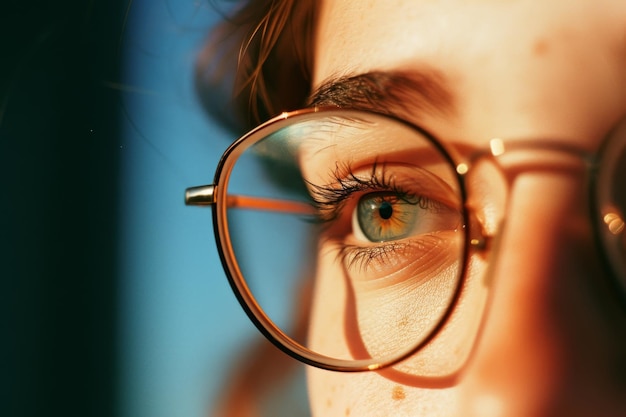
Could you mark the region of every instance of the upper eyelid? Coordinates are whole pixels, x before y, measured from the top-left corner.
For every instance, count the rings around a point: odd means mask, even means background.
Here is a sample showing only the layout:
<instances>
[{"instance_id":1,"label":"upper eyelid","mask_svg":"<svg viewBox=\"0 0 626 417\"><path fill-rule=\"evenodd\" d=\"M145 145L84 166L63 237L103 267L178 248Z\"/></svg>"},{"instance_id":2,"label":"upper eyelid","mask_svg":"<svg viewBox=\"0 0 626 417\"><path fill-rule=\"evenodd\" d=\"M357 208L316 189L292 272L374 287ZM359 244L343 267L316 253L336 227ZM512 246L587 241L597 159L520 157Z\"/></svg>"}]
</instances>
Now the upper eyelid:
<instances>
[{"instance_id":1,"label":"upper eyelid","mask_svg":"<svg viewBox=\"0 0 626 417\"><path fill-rule=\"evenodd\" d=\"M378 172L378 165L374 164L371 168L369 176L357 176L350 166L344 168L347 173L343 178L336 172L332 174L336 178L336 182L328 185L318 185L307 182L313 203L318 213L318 218L323 222L329 222L335 220L341 213L348 201L354 194L369 191L389 191L394 192L401 196L406 196L411 194L396 186L395 182L388 179L383 165L380 175ZM341 187L332 187L337 184Z\"/></svg>"},{"instance_id":2,"label":"upper eyelid","mask_svg":"<svg viewBox=\"0 0 626 417\"><path fill-rule=\"evenodd\" d=\"M409 196L420 195L441 203L447 207L460 210L462 206L462 194L458 188L448 181L456 181L452 178L445 178L445 172L434 172L419 166L414 166L403 162L397 163L389 162L379 163L375 162L368 167L354 167L349 165L337 166L330 176L334 180L322 185L307 182L308 189L314 206L320 214L320 220L334 220L348 200L357 192L374 191L389 191L394 192L401 196Z\"/></svg>"}]
</instances>

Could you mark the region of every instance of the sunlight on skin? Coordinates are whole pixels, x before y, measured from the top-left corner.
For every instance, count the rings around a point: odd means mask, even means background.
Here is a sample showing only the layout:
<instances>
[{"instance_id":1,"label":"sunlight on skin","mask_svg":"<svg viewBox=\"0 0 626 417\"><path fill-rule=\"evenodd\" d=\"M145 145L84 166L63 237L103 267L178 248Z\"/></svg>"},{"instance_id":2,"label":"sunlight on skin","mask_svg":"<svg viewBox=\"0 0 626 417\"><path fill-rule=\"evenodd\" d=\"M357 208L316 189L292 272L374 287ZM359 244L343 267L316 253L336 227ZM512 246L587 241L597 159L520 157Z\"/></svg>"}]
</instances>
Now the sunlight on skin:
<instances>
[{"instance_id":1,"label":"sunlight on skin","mask_svg":"<svg viewBox=\"0 0 626 417\"><path fill-rule=\"evenodd\" d=\"M491 138L501 138L504 144L515 139L561 141L594 152L605 134L626 111L626 4L622 0L541 2L528 0L357 1L335 0L322 2L316 40L314 87L338 76L401 69L427 69L441 75L454 97L455 110L451 115L421 114L407 105L399 116L422 126L449 143L486 148ZM623 317L609 317L593 281L604 273L595 255L582 168L517 174L508 196L506 230L500 241L497 265L493 265L494 286L488 318L467 369L453 387L431 388L396 381L382 373L345 374L309 369L309 387L314 416L436 416L527 417L551 415L620 416L626 413L626 389L614 369L624 369ZM342 299L329 282L319 284L317 299L336 301L314 305L312 337L314 343L335 344L342 351L345 341L323 339L332 318L341 314L339 306L333 314L322 307L339 303ZM321 281L335 265L322 257L317 276Z\"/></svg>"}]
</instances>

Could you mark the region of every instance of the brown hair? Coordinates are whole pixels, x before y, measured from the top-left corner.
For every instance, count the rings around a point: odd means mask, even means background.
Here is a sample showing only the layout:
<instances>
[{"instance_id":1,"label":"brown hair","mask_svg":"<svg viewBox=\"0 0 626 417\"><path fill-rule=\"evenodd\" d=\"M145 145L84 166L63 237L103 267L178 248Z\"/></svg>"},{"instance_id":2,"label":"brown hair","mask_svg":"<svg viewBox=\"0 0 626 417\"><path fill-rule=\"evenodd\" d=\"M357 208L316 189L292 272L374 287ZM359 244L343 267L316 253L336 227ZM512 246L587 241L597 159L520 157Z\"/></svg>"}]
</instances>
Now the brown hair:
<instances>
[{"instance_id":1,"label":"brown hair","mask_svg":"<svg viewBox=\"0 0 626 417\"><path fill-rule=\"evenodd\" d=\"M247 130L261 122L283 111L303 107L310 90L310 76L313 60L313 33L316 11L315 0L252 0L240 6L232 17L227 17L216 28L198 57L195 77L197 90L204 106L217 120L237 130Z\"/></svg>"}]
</instances>

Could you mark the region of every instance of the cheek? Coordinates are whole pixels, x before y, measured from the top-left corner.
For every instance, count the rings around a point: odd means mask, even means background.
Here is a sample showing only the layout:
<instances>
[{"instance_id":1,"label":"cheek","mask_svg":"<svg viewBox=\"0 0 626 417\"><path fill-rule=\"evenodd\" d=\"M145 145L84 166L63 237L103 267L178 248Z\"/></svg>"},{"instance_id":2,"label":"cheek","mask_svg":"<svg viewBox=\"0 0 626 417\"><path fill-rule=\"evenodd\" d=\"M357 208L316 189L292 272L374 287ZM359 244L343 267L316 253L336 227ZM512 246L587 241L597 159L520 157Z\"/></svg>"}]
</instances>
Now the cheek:
<instances>
[{"instance_id":1,"label":"cheek","mask_svg":"<svg viewBox=\"0 0 626 417\"><path fill-rule=\"evenodd\" d=\"M449 307L458 283L460 261L455 256L458 252L455 239L437 239L437 248L428 252L435 258L426 262L423 257L414 260L409 256L412 252L403 256L391 254L381 259L380 269L372 273L371 269L377 269L369 265L346 265L346 260L339 254L340 248L333 249L334 243L324 244L320 249L313 296L312 312L308 338L310 348L326 356L344 359L368 359L375 358L377 362L389 362L414 350L432 331ZM399 258L407 262L389 266Z\"/></svg>"},{"instance_id":2,"label":"cheek","mask_svg":"<svg viewBox=\"0 0 626 417\"><path fill-rule=\"evenodd\" d=\"M344 338L342 337L344 325L344 307L347 294L346 287L346 278L343 273L339 261L331 253L320 248L318 257L317 272L313 293L312 311L310 321L308 340L309 346L313 350L335 358L350 358L349 350Z\"/></svg>"},{"instance_id":3,"label":"cheek","mask_svg":"<svg viewBox=\"0 0 626 417\"><path fill-rule=\"evenodd\" d=\"M448 375L466 359L471 343L459 343L474 339L477 324L476 320L481 314L477 313L470 322L455 315L434 342L425 349L388 371L345 373L322 370L311 367L307 368L310 404L314 416L332 417L337 416L376 416L380 415L407 416L426 415L430 417L459 415L459 390L455 385L455 379L443 381L443 386L428 378L415 377L419 375ZM331 252L320 250L309 333L309 342L312 349L334 356L346 358L351 357L352 353L344 333L344 315L346 295L346 279L341 264ZM461 296L459 308L467 312L467 308L475 309L476 305L484 305L485 289L480 278L484 270L484 265L480 260L474 259L470 268L475 278L469 279ZM455 356L458 360L452 360L455 366L449 367L448 361ZM441 357L446 359L446 365L441 362Z\"/></svg>"},{"instance_id":4,"label":"cheek","mask_svg":"<svg viewBox=\"0 0 626 417\"><path fill-rule=\"evenodd\" d=\"M322 244L319 250L308 334L308 347L325 356L347 360L374 358L376 363L387 363L409 354L410 358L395 366L399 371L416 377L437 378L447 377L458 369L466 356L485 302L485 289L480 279L473 279L485 268L474 256L471 264L469 277L461 287L458 305L454 308L454 301L461 274L460 242L455 239L442 239L434 257L443 256L444 260L437 258L438 268L422 271L419 265L402 269L400 276L372 277L361 267L346 266L337 249L332 249L333 243ZM446 323L435 338L416 354L412 353L437 327L443 319ZM453 308L452 316L444 320L444 314L449 308ZM395 259L390 255L382 259L388 264Z\"/></svg>"},{"instance_id":5,"label":"cheek","mask_svg":"<svg viewBox=\"0 0 626 417\"><path fill-rule=\"evenodd\" d=\"M419 416L438 417L459 415L458 399L458 390L454 388L444 389L424 389L405 386L392 381L372 372L364 373L340 373L313 368L309 368L307 373L310 403L313 417L343 417L350 416L369 417L377 416L412 417Z\"/></svg>"}]
</instances>

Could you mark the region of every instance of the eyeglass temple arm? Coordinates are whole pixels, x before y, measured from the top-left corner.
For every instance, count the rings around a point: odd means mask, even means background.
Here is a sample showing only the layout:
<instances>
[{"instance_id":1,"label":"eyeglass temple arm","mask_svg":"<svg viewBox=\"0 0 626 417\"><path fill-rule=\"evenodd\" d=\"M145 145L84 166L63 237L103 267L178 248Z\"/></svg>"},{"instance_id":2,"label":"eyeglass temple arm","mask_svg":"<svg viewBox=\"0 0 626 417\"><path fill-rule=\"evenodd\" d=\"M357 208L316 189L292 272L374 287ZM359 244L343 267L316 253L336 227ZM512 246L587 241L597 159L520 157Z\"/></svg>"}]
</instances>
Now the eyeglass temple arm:
<instances>
[{"instance_id":1,"label":"eyeglass temple arm","mask_svg":"<svg viewBox=\"0 0 626 417\"><path fill-rule=\"evenodd\" d=\"M294 201L265 198L237 195L228 195L226 203L229 208L239 208L292 213L297 214L314 214L315 210L312 206L306 203ZM215 185L200 186L187 188L185 194L185 204L192 206L211 206L217 203L217 199L215 191Z\"/></svg>"}]
</instances>

